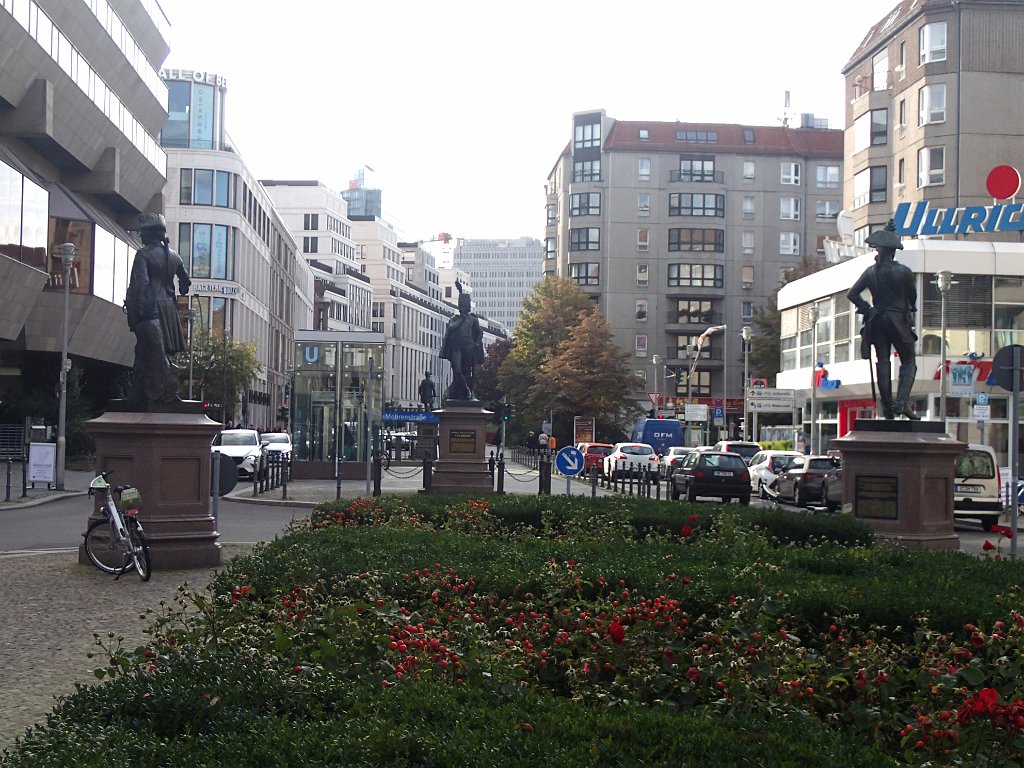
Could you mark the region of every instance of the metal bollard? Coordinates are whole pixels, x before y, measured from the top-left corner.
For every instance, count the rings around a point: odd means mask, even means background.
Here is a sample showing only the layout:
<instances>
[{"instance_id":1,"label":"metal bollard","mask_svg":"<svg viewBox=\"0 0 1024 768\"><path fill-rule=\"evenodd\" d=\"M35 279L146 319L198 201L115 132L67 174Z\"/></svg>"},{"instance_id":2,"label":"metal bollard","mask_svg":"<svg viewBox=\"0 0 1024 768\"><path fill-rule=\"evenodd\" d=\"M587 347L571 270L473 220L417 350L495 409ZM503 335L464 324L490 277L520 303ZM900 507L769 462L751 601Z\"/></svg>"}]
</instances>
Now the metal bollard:
<instances>
[{"instance_id":1,"label":"metal bollard","mask_svg":"<svg viewBox=\"0 0 1024 768\"><path fill-rule=\"evenodd\" d=\"M497 462L497 487L496 491L498 495L504 495L505 493L504 487L505 473L505 463L503 457Z\"/></svg>"},{"instance_id":2,"label":"metal bollard","mask_svg":"<svg viewBox=\"0 0 1024 768\"><path fill-rule=\"evenodd\" d=\"M629 463L630 468L628 472L628 496L633 498L634 494L634 474L636 470L636 465L632 462ZM636 478L637 480L640 478Z\"/></svg>"},{"instance_id":3,"label":"metal bollard","mask_svg":"<svg viewBox=\"0 0 1024 768\"><path fill-rule=\"evenodd\" d=\"M432 493L432 461L428 454L426 455L423 461L423 486L422 493Z\"/></svg>"},{"instance_id":4,"label":"metal bollard","mask_svg":"<svg viewBox=\"0 0 1024 768\"><path fill-rule=\"evenodd\" d=\"M493 450L488 457L488 468L492 485L495 480L495 456Z\"/></svg>"},{"instance_id":5,"label":"metal bollard","mask_svg":"<svg viewBox=\"0 0 1024 768\"><path fill-rule=\"evenodd\" d=\"M7 460L6 487L5 501L11 501L11 485L12 469L13 461L10 459Z\"/></svg>"},{"instance_id":6,"label":"metal bollard","mask_svg":"<svg viewBox=\"0 0 1024 768\"><path fill-rule=\"evenodd\" d=\"M595 498L597 494L598 480L597 466L592 466L590 469L590 477L591 497Z\"/></svg>"},{"instance_id":7,"label":"metal bollard","mask_svg":"<svg viewBox=\"0 0 1024 768\"><path fill-rule=\"evenodd\" d=\"M254 470L252 475L253 483L253 489L252 496L255 497L259 495L259 474L258 466L254 466Z\"/></svg>"},{"instance_id":8,"label":"metal bollard","mask_svg":"<svg viewBox=\"0 0 1024 768\"><path fill-rule=\"evenodd\" d=\"M289 469L290 465L290 454L287 454L287 462L283 468L282 475L282 497L281 495L282 500L287 500L288 496L287 494Z\"/></svg>"},{"instance_id":9,"label":"metal bollard","mask_svg":"<svg viewBox=\"0 0 1024 768\"><path fill-rule=\"evenodd\" d=\"M21 497L24 498L28 496L27 489L28 491L28 484L27 480L28 474L28 459L27 453L23 455L22 464L22 492Z\"/></svg>"},{"instance_id":10,"label":"metal bollard","mask_svg":"<svg viewBox=\"0 0 1024 768\"><path fill-rule=\"evenodd\" d=\"M372 496L377 497L381 496L381 486L382 464L380 461L372 462L372 472L371 472L373 487L372 492Z\"/></svg>"}]
</instances>

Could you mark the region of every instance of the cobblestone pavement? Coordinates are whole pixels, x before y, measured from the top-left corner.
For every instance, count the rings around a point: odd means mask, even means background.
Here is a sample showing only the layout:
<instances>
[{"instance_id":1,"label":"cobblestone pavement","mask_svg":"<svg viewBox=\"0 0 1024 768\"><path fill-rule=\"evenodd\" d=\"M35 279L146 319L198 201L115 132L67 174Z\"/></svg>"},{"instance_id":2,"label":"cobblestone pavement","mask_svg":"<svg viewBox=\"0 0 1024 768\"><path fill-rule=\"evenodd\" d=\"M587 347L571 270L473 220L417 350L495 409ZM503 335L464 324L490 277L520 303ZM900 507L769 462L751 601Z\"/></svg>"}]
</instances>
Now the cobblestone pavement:
<instances>
[{"instance_id":1,"label":"cobblestone pavement","mask_svg":"<svg viewBox=\"0 0 1024 768\"><path fill-rule=\"evenodd\" d=\"M8 747L33 724L43 721L59 697L74 692L76 683L97 682L92 670L104 666L102 651L95 643L94 633L106 638L108 633L124 637L124 646L133 649L147 640L143 630L147 623L142 617L149 610L159 611L161 601L173 601L182 583L199 590L207 584L216 569L200 569L155 571L149 583L142 583L132 571L116 581L89 565L78 564L75 552L67 551L37 555L0 557L0 691L0 748ZM225 563L233 556L249 550L245 545L227 545L223 551ZM88 655L95 650L100 654L90 659Z\"/></svg>"}]
</instances>

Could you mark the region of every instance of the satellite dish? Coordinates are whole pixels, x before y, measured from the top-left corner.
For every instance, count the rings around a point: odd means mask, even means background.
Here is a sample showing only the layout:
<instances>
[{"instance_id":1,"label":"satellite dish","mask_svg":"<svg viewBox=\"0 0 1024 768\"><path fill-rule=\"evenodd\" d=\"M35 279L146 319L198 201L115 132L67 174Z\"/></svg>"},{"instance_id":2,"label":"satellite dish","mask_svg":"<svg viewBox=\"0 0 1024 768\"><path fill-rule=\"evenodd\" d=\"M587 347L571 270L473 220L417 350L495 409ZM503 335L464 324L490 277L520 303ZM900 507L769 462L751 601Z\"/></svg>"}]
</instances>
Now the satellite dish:
<instances>
[{"instance_id":1,"label":"satellite dish","mask_svg":"<svg viewBox=\"0 0 1024 768\"><path fill-rule=\"evenodd\" d=\"M837 216L836 223L837 230L843 242L848 243L852 242L854 234L854 228L853 217L851 213L844 209L839 212Z\"/></svg>"}]
</instances>

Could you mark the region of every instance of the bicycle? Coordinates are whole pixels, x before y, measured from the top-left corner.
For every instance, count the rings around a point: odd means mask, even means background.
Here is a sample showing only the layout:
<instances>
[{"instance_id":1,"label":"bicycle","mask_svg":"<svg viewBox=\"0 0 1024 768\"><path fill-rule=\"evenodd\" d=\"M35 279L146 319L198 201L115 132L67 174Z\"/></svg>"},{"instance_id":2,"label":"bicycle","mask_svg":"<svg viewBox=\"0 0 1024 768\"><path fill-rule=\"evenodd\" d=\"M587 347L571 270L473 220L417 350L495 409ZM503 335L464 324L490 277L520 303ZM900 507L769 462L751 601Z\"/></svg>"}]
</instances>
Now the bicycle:
<instances>
[{"instance_id":1,"label":"bicycle","mask_svg":"<svg viewBox=\"0 0 1024 768\"><path fill-rule=\"evenodd\" d=\"M391 459L390 455L390 451L377 449L374 449L371 453L371 460L376 463L380 463L383 470L386 471L390 468Z\"/></svg>"},{"instance_id":2,"label":"bicycle","mask_svg":"<svg viewBox=\"0 0 1024 768\"><path fill-rule=\"evenodd\" d=\"M148 543L142 526L137 517L141 507L141 498L137 489L129 485L119 485L112 488L106 480L113 472L107 471L97 476L90 484L88 495L100 494L104 519L91 520L84 535L84 548L89 561L102 572L118 577L134 568L143 582L150 580L152 568ZM123 511L114 501L113 494L118 495Z\"/></svg>"}]
</instances>

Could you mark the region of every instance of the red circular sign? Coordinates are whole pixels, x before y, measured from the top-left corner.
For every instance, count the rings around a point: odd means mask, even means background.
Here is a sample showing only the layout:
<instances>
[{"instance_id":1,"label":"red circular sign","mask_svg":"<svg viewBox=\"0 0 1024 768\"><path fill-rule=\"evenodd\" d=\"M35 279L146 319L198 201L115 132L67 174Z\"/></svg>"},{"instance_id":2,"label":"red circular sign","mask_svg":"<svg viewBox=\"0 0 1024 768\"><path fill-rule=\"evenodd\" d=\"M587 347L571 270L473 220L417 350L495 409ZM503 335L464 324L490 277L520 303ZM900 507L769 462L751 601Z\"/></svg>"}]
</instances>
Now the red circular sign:
<instances>
[{"instance_id":1,"label":"red circular sign","mask_svg":"<svg viewBox=\"0 0 1024 768\"><path fill-rule=\"evenodd\" d=\"M1021 177L1016 168L1008 165L1000 165L992 169L986 178L986 186L989 193L993 198L1002 200L1014 197L1019 191L1021 184Z\"/></svg>"}]
</instances>

